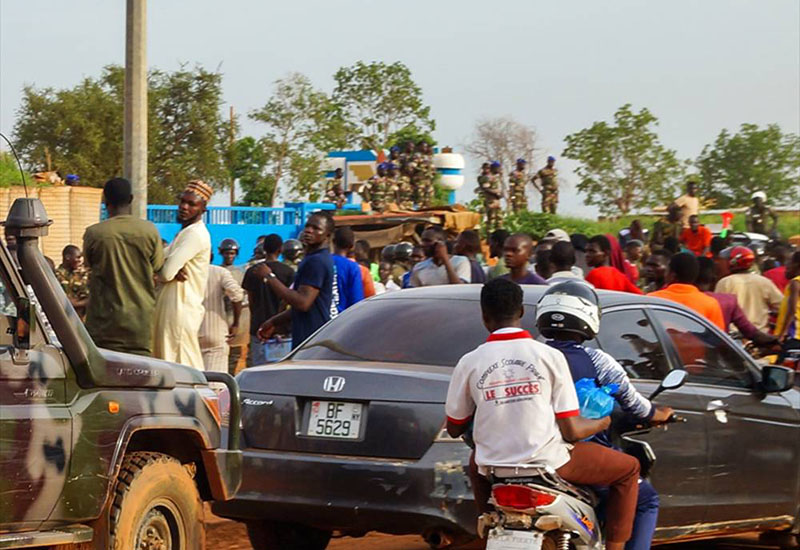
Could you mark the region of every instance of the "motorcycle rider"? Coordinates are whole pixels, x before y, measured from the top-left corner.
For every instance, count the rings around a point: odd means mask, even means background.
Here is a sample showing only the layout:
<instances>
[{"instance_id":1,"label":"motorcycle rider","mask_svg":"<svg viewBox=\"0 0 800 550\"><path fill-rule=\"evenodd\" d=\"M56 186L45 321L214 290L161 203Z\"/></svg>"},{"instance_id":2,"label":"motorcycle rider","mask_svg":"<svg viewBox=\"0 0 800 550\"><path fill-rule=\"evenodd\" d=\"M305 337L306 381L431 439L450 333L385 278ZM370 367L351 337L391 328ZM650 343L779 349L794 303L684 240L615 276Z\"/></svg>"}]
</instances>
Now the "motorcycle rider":
<instances>
[{"instance_id":1,"label":"motorcycle rider","mask_svg":"<svg viewBox=\"0 0 800 550\"><path fill-rule=\"evenodd\" d=\"M607 550L622 550L631 535L638 490L639 462L634 458L596 443L581 441L608 428L611 419L590 420L580 417L577 396L565 356L557 350L534 340L529 333L521 328L523 292L519 285L507 279L495 279L482 286L481 306L484 325L491 333L487 342L461 358L453 371L446 400L447 430L451 437L461 436L474 418L475 461L479 474L480 486L474 485L476 502L481 506L480 498L486 498L488 481L485 477L490 466L498 464L535 463L552 467L563 479L576 484L609 486L607 533Z\"/></svg>"},{"instance_id":2,"label":"motorcycle rider","mask_svg":"<svg viewBox=\"0 0 800 550\"><path fill-rule=\"evenodd\" d=\"M626 425L630 419L630 425L667 422L674 412L671 408L655 406L635 389L623 367L610 355L596 348L586 347L582 343L595 339L599 330L601 312L596 292L590 286L578 281L570 281L556 284L542 296L537 306L537 327L540 333L548 339L547 344L563 353L567 360L574 383L585 378L593 379L598 386L616 384L619 388L614 397L626 415ZM650 548L658 516L659 500L657 492L647 480L640 479L638 497L632 535L625 546L626 550L646 550ZM608 430L594 435L591 441L614 449Z\"/></svg>"}]
</instances>

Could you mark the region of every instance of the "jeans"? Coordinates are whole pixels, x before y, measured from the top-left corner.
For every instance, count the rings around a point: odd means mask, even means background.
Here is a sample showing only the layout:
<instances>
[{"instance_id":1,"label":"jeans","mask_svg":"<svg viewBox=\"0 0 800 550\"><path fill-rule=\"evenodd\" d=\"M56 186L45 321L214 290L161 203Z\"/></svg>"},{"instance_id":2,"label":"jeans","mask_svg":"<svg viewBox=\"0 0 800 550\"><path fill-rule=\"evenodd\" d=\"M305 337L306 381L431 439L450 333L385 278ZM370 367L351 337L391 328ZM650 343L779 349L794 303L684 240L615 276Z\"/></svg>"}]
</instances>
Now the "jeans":
<instances>
[{"instance_id":1,"label":"jeans","mask_svg":"<svg viewBox=\"0 0 800 550\"><path fill-rule=\"evenodd\" d=\"M658 494L650 482L644 479L640 479L635 515L632 534L625 547L626 550L650 550L656 527L660 502ZM594 492L602 499L598 511L598 517L603 518L605 514L605 506L608 493L607 488L599 488L595 487Z\"/></svg>"},{"instance_id":2,"label":"jeans","mask_svg":"<svg viewBox=\"0 0 800 550\"><path fill-rule=\"evenodd\" d=\"M259 366L267 364L264 343L256 336L252 334L249 348L250 356L250 362L252 366Z\"/></svg>"}]
</instances>

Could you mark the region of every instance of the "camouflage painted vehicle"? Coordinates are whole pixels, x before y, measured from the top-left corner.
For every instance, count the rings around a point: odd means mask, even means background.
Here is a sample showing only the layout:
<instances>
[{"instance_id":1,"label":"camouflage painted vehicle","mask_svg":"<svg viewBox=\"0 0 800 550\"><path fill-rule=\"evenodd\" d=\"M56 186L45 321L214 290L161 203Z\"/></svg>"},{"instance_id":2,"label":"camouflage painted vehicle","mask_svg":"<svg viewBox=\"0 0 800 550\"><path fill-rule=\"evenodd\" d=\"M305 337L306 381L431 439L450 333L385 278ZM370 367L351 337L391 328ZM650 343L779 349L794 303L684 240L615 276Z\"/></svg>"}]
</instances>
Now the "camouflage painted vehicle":
<instances>
[{"instance_id":1,"label":"camouflage painted vehicle","mask_svg":"<svg viewBox=\"0 0 800 550\"><path fill-rule=\"evenodd\" d=\"M241 453L239 449L239 400L237 383L227 374L205 373L177 364L96 348L39 250L39 238L47 233L49 222L41 202L34 199L16 199L5 223L7 239L16 238L16 258L0 243L0 439L0 548L56 547L60 550L69 548L194 550L204 548L203 501L231 499L241 481ZM224 429L218 396L209 386L209 380L227 385L231 397L230 430Z\"/></svg>"}]
</instances>

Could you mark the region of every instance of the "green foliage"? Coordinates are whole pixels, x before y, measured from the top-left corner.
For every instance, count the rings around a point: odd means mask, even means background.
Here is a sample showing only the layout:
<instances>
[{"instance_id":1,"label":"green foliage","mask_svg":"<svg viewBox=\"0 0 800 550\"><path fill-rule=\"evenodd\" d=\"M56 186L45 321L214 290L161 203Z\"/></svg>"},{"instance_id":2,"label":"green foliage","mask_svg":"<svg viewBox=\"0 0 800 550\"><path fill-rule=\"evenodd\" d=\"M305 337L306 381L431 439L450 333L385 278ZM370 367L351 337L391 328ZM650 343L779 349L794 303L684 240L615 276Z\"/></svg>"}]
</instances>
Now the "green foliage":
<instances>
[{"instance_id":1,"label":"green foliage","mask_svg":"<svg viewBox=\"0 0 800 550\"><path fill-rule=\"evenodd\" d=\"M662 145L653 129L659 122L646 108L634 113L627 103L615 112L613 125L603 121L564 138L567 144L563 155L580 163L575 172L580 179L577 188L587 196L587 204L597 205L603 214L625 214L634 209L648 207L672 201L684 177L685 165L679 161L674 151L667 149Z\"/></svg>"},{"instance_id":2,"label":"green foliage","mask_svg":"<svg viewBox=\"0 0 800 550\"><path fill-rule=\"evenodd\" d=\"M788 133L784 134L777 125L771 124L762 129L754 124L742 124L738 133L732 135L726 130L722 130L713 143L706 145L695 163L699 171L700 196L714 200L718 208L749 205L751 193L759 190L764 191L773 205L796 204L800 201L800 136Z\"/></svg>"},{"instance_id":3,"label":"green foliage","mask_svg":"<svg viewBox=\"0 0 800 550\"><path fill-rule=\"evenodd\" d=\"M248 136L235 141L232 157L229 165L231 172L231 176L234 180L238 180L240 186L244 193L240 204L255 206L263 206L269 204L269 199L273 193L275 182L273 175L266 172L268 161L264 145L252 137Z\"/></svg>"},{"instance_id":4,"label":"green foliage","mask_svg":"<svg viewBox=\"0 0 800 550\"><path fill-rule=\"evenodd\" d=\"M569 234L582 233L590 237L594 235L611 233L616 236L620 230L629 226L634 219L638 219L644 228L651 230L659 217L651 216L632 215L598 221L587 219L531 212L526 212L518 214L510 214L505 218L504 227L512 232L522 232L527 233L537 238L541 238L549 230L555 228L564 229ZM778 231L784 239L794 235L800 235L800 216L796 213L780 213L778 220ZM721 216L716 214L700 214L700 222L704 224L722 224ZM744 214L737 214L733 221L733 228L737 231L746 231Z\"/></svg>"},{"instance_id":5,"label":"green foliage","mask_svg":"<svg viewBox=\"0 0 800 550\"><path fill-rule=\"evenodd\" d=\"M331 100L341 111L348 127L348 135L347 146L370 149L385 148L390 144L392 135L400 131L422 133L429 132L435 129L435 123L430 116L430 107L423 105L421 88L413 81L410 70L403 63L397 62L390 64L379 62L366 63L359 61L354 66L341 68L333 75L336 85Z\"/></svg>"},{"instance_id":6,"label":"green foliage","mask_svg":"<svg viewBox=\"0 0 800 550\"><path fill-rule=\"evenodd\" d=\"M21 185L23 182L17 162L12 153L3 151L0 151L0 187L5 187ZM25 180L28 185L33 185L33 181L31 175L25 171Z\"/></svg>"},{"instance_id":7,"label":"green foliage","mask_svg":"<svg viewBox=\"0 0 800 550\"><path fill-rule=\"evenodd\" d=\"M568 234L581 233L590 236L596 234L600 229L598 222L581 218L569 217L537 212L526 211L515 214L510 214L505 218L504 227L512 233L520 232L529 234L536 239L541 238L549 231L555 228L564 229Z\"/></svg>"},{"instance_id":8,"label":"green foliage","mask_svg":"<svg viewBox=\"0 0 800 550\"><path fill-rule=\"evenodd\" d=\"M37 89L32 86L25 86L14 132L18 152L31 171L44 171L48 169L48 157L51 168L63 174L74 173L79 175L83 185L100 186L111 177L122 175L122 137L124 72L121 67L109 66L104 69L99 79L86 78L73 88L58 90L51 88Z\"/></svg>"},{"instance_id":9,"label":"green foliage","mask_svg":"<svg viewBox=\"0 0 800 550\"><path fill-rule=\"evenodd\" d=\"M256 194L254 190L246 197L247 203L273 205L280 187L284 186L289 193L301 197L309 194L320 179L322 158L325 151L344 146L347 126L339 110L325 94L315 89L308 78L298 73L293 73L275 82L274 93L262 108L250 114L250 118L266 125L266 134L258 142L263 151L261 169L264 177L269 176L274 183L269 188L269 194ZM267 187L261 186L261 191L267 191Z\"/></svg>"},{"instance_id":10,"label":"green foliage","mask_svg":"<svg viewBox=\"0 0 800 550\"><path fill-rule=\"evenodd\" d=\"M48 154L53 168L63 174L74 173L80 175L82 184L100 187L109 178L122 175L123 145L123 104L124 70L118 66L106 66L98 79L87 78L72 89L37 89L32 86L25 87L14 133L20 154L32 171L46 170ZM221 74L198 68L168 73L153 71L149 76L148 180L148 198L151 203L174 203L178 193L189 179L202 179L216 187L225 186L229 182L223 159L227 141L224 135L221 114Z\"/></svg>"},{"instance_id":11,"label":"green foliage","mask_svg":"<svg viewBox=\"0 0 800 550\"><path fill-rule=\"evenodd\" d=\"M148 198L151 203L164 204L173 203L188 181L195 179L201 179L218 189L230 184L224 161L228 141L226 134L228 126L221 117L222 93L222 74L209 72L200 67L191 71L183 69L170 73L153 71L149 76L148 180Z\"/></svg>"},{"instance_id":12,"label":"green foliage","mask_svg":"<svg viewBox=\"0 0 800 550\"><path fill-rule=\"evenodd\" d=\"M402 149L402 145L410 141L416 144L424 141L433 147L437 144L431 133L426 131L421 130L415 126L411 125L400 129L389 136L386 148L390 148L393 146L400 146Z\"/></svg>"}]
</instances>

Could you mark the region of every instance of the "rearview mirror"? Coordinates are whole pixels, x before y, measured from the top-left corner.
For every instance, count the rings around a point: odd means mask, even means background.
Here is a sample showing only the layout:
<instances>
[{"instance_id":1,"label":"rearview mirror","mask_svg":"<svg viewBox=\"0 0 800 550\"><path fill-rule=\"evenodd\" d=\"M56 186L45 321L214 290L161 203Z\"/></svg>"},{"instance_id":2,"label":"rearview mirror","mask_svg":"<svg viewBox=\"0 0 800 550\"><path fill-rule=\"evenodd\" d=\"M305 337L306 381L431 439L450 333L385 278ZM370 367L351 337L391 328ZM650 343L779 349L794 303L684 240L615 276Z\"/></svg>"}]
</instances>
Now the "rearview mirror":
<instances>
[{"instance_id":1,"label":"rearview mirror","mask_svg":"<svg viewBox=\"0 0 800 550\"><path fill-rule=\"evenodd\" d=\"M652 400L661 393L666 390L673 390L679 388L684 385L688 377L687 371L683 370L672 370L664 377L656 390L649 396L649 400Z\"/></svg>"},{"instance_id":2,"label":"rearview mirror","mask_svg":"<svg viewBox=\"0 0 800 550\"><path fill-rule=\"evenodd\" d=\"M761 389L767 393L779 393L791 389L794 383L795 376L795 372L788 368L780 366L770 365L762 367L762 372Z\"/></svg>"},{"instance_id":3,"label":"rearview mirror","mask_svg":"<svg viewBox=\"0 0 800 550\"><path fill-rule=\"evenodd\" d=\"M13 343L15 348L19 350L26 350L30 349L30 339L31 321L34 315L33 310L33 306L29 298L25 297L20 297L18 301Z\"/></svg>"}]
</instances>

